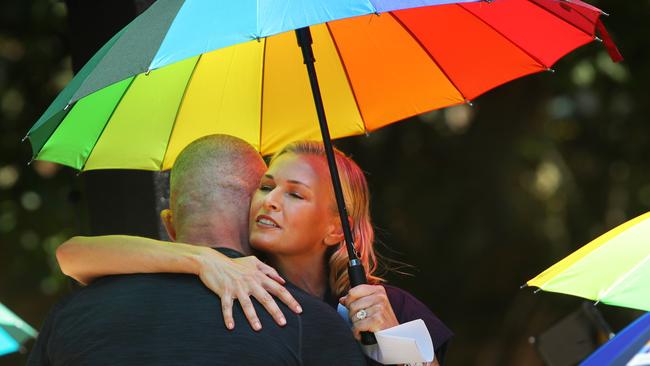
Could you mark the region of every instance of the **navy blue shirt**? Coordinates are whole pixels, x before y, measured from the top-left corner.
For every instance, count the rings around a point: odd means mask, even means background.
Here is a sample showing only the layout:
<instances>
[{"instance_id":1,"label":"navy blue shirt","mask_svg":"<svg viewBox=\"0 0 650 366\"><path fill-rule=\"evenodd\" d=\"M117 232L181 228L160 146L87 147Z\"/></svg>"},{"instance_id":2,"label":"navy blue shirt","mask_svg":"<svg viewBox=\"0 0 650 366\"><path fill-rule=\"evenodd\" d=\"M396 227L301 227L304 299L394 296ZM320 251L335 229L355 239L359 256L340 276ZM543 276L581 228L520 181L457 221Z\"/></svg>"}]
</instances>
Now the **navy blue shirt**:
<instances>
[{"instance_id":1,"label":"navy blue shirt","mask_svg":"<svg viewBox=\"0 0 650 366\"><path fill-rule=\"evenodd\" d=\"M286 286L303 308L302 315L296 315L277 300L287 320L287 326L279 327L262 306L254 300L255 308L263 327L260 332L252 331L237 301L233 311L236 327L232 332L224 327L219 298L202 284L197 276L177 274L137 274L104 277L79 290L56 305L47 318L28 360L28 365L274 365L364 365L365 360L347 325L330 306L292 285Z\"/></svg>"}]
</instances>

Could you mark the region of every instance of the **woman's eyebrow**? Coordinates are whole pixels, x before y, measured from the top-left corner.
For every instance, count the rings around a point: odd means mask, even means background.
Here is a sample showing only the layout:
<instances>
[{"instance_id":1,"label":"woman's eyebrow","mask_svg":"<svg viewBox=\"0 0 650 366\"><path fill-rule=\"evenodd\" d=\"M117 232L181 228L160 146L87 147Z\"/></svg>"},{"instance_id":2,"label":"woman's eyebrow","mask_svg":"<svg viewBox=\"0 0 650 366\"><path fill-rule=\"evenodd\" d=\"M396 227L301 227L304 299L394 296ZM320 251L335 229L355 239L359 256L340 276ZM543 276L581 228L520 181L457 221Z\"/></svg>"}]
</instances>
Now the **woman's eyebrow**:
<instances>
[{"instance_id":1,"label":"woman's eyebrow","mask_svg":"<svg viewBox=\"0 0 650 366\"><path fill-rule=\"evenodd\" d=\"M312 188L309 185L303 182L296 180L289 179L289 180L285 181L290 184L300 185L304 186L308 188ZM273 175L269 174L266 174L262 177L269 179L274 180L274 179Z\"/></svg>"},{"instance_id":2,"label":"woman's eyebrow","mask_svg":"<svg viewBox=\"0 0 650 366\"><path fill-rule=\"evenodd\" d=\"M301 185L308 188L312 188L309 185L303 182L295 180L287 180L288 183L292 184Z\"/></svg>"}]
</instances>

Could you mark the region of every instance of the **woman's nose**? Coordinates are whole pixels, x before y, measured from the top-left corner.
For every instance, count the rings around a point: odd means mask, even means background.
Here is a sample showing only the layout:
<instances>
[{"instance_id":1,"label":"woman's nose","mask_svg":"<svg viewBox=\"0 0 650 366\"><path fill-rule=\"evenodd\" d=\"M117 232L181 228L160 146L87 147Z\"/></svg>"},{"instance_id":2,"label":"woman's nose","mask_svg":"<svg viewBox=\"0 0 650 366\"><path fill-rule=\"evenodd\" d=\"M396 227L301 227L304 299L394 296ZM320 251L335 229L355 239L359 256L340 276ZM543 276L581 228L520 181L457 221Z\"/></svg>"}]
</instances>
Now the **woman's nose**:
<instances>
[{"instance_id":1,"label":"woman's nose","mask_svg":"<svg viewBox=\"0 0 650 366\"><path fill-rule=\"evenodd\" d=\"M264 208L271 211L277 211L279 208L279 206L277 198L277 194L278 190L277 189L273 189L265 196L264 201Z\"/></svg>"}]
</instances>

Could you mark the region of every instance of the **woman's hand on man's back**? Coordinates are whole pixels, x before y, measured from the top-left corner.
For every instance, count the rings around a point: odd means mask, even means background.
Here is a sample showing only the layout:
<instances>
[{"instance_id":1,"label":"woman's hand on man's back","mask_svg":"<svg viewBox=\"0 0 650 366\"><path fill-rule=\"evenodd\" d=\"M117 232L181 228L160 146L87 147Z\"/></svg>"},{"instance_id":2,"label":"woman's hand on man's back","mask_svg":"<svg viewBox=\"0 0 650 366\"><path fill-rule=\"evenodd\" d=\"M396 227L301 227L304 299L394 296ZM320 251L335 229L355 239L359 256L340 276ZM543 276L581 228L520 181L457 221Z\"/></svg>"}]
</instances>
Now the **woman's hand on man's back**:
<instances>
[{"instance_id":1,"label":"woman's hand on man's back","mask_svg":"<svg viewBox=\"0 0 650 366\"><path fill-rule=\"evenodd\" d=\"M261 325L250 297L252 296L263 305L266 310L270 313L278 325L286 325L286 319L276 303L273 295L278 298L296 313L302 312L300 305L283 285L285 281L281 278L275 269L262 262L254 256L231 259L215 250L205 251L201 257L198 275L205 286L219 296L221 300L224 323L228 329L234 329L235 324L232 312L233 301L238 299L251 326L255 330L261 330Z\"/></svg>"}]
</instances>

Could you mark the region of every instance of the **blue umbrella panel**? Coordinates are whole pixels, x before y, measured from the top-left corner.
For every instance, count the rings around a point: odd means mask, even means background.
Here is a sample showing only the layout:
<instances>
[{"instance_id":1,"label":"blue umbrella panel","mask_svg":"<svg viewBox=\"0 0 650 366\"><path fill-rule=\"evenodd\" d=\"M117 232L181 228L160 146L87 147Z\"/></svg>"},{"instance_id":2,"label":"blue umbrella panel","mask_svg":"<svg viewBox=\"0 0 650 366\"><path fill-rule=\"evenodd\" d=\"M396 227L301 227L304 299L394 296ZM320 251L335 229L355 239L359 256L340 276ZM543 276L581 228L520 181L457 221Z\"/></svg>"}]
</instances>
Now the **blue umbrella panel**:
<instances>
[{"instance_id":1,"label":"blue umbrella panel","mask_svg":"<svg viewBox=\"0 0 650 366\"><path fill-rule=\"evenodd\" d=\"M650 365L648 354L650 351L648 344L650 340L650 311L626 327L613 338L597 350L580 364L580 366L633 366ZM646 362L642 361L644 357Z\"/></svg>"}]
</instances>

